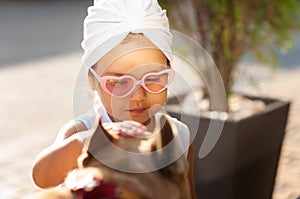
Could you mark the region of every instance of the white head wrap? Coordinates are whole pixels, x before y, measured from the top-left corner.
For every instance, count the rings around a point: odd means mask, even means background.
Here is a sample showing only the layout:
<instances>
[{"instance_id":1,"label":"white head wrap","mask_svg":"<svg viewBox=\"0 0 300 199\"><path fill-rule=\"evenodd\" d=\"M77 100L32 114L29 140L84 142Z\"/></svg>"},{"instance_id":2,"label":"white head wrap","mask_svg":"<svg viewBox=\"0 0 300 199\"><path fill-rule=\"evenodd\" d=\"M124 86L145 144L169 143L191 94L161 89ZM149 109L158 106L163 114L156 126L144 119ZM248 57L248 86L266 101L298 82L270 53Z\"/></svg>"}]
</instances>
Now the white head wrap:
<instances>
[{"instance_id":1,"label":"white head wrap","mask_svg":"<svg viewBox=\"0 0 300 199\"><path fill-rule=\"evenodd\" d=\"M94 5L88 8L88 14L84 22L84 39L81 44L84 51L83 60L84 65L89 68L95 64L98 60L115 47L130 33L141 33L145 36L156 46L163 52L170 62L172 59L171 47L172 39L172 34L170 33L168 19L166 15L166 11L161 9L161 8L156 0L94 0Z\"/></svg>"}]
</instances>

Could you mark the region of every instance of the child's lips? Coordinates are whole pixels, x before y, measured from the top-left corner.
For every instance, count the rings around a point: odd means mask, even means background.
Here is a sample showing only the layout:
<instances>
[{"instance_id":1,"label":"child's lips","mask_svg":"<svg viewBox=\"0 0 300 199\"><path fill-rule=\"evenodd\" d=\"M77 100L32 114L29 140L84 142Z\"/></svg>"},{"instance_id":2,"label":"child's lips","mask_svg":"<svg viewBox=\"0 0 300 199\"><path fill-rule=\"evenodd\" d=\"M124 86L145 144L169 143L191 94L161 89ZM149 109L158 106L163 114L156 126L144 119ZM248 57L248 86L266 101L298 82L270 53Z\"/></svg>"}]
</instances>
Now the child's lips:
<instances>
[{"instance_id":1,"label":"child's lips","mask_svg":"<svg viewBox=\"0 0 300 199\"><path fill-rule=\"evenodd\" d=\"M131 113L142 113L147 110L147 107L142 107L140 108L134 108L127 110Z\"/></svg>"}]
</instances>

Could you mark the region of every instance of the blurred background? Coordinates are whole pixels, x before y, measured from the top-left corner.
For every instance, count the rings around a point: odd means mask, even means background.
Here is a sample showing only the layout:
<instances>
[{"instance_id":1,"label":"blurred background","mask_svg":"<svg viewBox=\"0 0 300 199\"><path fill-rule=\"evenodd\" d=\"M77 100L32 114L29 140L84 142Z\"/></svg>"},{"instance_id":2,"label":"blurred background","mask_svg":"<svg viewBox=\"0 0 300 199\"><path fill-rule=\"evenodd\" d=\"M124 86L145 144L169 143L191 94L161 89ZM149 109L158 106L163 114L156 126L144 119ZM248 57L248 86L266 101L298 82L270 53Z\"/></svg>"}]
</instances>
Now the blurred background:
<instances>
[{"instance_id":1,"label":"blurred background","mask_svg":"<svg viewBox=\"0 0 300 199\"><path fill-rule=\"evenodd\" d=\"M0 106L0 135L1 139L0 166L0 198L7 199L17 199L22 198L38 190L31 180L31 166L36 156L40 151L53 142L57 133L62 126L73 117L72 98L75 80L81 65L81 56L82 52L80 44L82 40L83 30L83 21L87 11L87 7L92 4L92 0L74 0L70 1L60 0L37 1L23 0L1 0L0 5L0 89L1 93Z\"/></svg>"},{"instance_id":2,"label":"blurred background","mask_svg":"<svg viewBox=\"0 0 300 199\"><path fill-rule=\"evenodd\" d=\"M73 52L78 52L81 50L80 43L82 39L82 34L83 20L86 14L86 9L88 5L92 4L92 0L78 0L68 1L64 0L34 1L27 0L23 1L7 1L9 0L0 2L1 34L1 45L0 66L7 65L50 57Z\"/></svg>"},{"instance_id":3,"label":"blurred background","mask_svg":"<svg viewBox=\"0 0 300 199\"><path fill-rule=\"evenodd\" d=\"M82 52L80 44L82 40L83 20L86 14L87 7L92 4L93 0L50 0L46 1L20 0L1 0L0 5L0 90L1 94L0 103L0 144L1 148L0 157L0 198L11 199L21 198L38 190L33 183L31 177L31 166L35 157L42 149L51 144L62 125L73 117L72 98L75 80L81 66L81 58ZM245 56L239 65L241 74L246 70L248 74L252 74L252 84L244 79L238 79L234 86L235 90L240 90L255 94L262 93L267 96L279 98L285 100L291 100L292 104L288 126L280 161L273 199L295 199L300 197L300 99L299 89L300 81L300 35L295 33L292 40L293 48L289 51L277 51L280 67L274 70Z\"/></svg>"}]
</instances>

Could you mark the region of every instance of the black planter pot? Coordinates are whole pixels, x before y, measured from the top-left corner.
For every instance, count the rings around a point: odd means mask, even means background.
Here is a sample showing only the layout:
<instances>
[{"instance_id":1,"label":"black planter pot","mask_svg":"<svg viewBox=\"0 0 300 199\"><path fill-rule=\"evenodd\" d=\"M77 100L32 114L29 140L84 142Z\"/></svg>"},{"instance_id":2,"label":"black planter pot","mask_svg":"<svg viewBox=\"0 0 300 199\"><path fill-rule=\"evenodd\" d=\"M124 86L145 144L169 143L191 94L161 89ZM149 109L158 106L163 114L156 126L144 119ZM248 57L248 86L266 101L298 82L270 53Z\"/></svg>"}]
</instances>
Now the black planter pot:
<instances>
[{"instance_id":1,"label":"black planter pot","mask_svg":"<svg viewBox=\"0 0 300 199\"><path fill-rule=\"evenodd\" d=\"M273 99L266 98L260 99L267 103L267 108L263 111L238 121L226 120L220 137L217 143L213 149L205 158L201 159L197 156L208 128L211 119L203 117L199 118L185 113L184 117L177 111L166 108L170 115L179 119L185 118L183 122L189 126L191 131L197 131L197 134L193 142L195 151L194 171L195 187L197 198L202 199L271 199L281 150L282 142L284 137L290 103ZM168 102L176 104L177 98L171 98ZM196 122L200 123L198 129L193 129Z\"/></svg>"}]
</instances>

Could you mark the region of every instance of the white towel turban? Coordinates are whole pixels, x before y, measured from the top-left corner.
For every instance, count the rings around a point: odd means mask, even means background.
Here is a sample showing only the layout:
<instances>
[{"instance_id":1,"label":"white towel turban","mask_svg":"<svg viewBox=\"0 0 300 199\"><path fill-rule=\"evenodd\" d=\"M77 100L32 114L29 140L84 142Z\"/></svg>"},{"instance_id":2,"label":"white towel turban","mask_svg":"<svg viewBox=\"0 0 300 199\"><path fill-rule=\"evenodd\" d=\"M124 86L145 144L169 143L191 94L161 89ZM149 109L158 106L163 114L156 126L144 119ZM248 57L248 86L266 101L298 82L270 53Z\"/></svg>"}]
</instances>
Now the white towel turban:
<instances>
[{"instance_id":1,"label":"white towel turban","mask_svg":"<svg viewBox=\"0 0 300 199\"><path fill-rule=\"evenodd\" d=\"M170 62L172 59L171 47L172 41L172 34L170 33L168 19L166 15L166 11L161 9L161 8L156 0L94 0L94 5L88 8L88 14L84 21L84 39L81 44L84 51L83 60L84 65L89 68L93 66L98 60L115 47L130 33L141 33L145 36L156 46L163 52Z\"/></svg>"}]
</instances>

